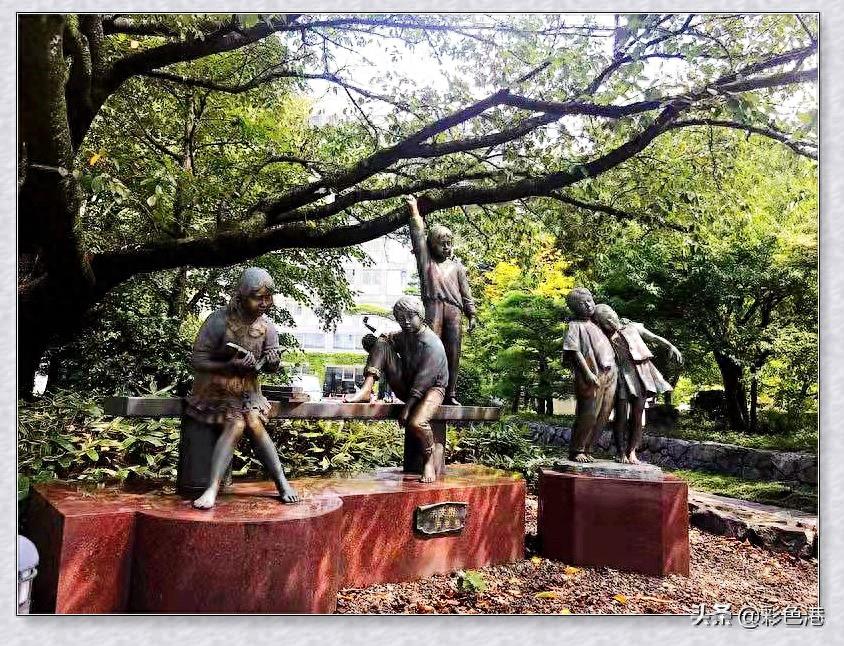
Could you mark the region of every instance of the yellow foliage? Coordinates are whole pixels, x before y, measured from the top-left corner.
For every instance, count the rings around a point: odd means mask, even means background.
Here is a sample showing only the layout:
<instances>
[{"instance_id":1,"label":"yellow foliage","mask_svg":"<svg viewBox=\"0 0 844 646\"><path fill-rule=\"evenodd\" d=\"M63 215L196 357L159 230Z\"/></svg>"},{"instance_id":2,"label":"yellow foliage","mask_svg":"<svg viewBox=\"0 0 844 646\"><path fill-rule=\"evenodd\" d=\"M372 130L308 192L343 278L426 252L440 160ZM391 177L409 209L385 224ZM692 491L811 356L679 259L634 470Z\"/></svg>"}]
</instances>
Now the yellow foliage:
<instances>
[{"instance_id":1,"label":"yellow foliage","mask_svg":"<svg viewBox=\"0 0 844 646\"><path fill-rule=\"evenodd\" d=\"M488 281L484 289L486 297L492 302L497 302L509 291L515 289L518 281L522 273L519 267L513 263L506 261L500 261L489 273L487 277Z\"/></svg>"},{"instance_id":2,"label":"yellow foliage","mask_svg":"<svg viewBox=\"0 0 844 646\"><path fill-rule=\"evenodd\" d=\"M553 242L549 241L547 247L538 254L536 264L538 268L538 283L533 292L538 295L553 298L563 298L575 285L574 277L566 274L572 264L563 258L559 251L550 246Z\"/></svg>"}]
</instances>

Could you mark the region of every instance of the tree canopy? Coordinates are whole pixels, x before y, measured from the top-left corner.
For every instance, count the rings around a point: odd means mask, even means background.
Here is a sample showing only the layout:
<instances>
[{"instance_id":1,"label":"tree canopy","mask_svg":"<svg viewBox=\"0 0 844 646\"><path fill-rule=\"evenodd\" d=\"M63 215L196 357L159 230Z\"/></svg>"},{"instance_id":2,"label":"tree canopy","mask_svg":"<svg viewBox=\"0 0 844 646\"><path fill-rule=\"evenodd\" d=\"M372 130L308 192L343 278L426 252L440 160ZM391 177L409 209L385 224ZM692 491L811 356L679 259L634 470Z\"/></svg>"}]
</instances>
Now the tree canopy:
<instances>
[{"instance_id":1,"label":"tree canopy","mask_svg":"<svg viewBox=\"0 0 844 646\"><path fill-rule=\"evenodd\" d=\"M213 271L271 253L283 288L315 290L329 318L349 302L337 261L355 244L397 231L407 223L400 196L417 193L420 210L476 233L471 245L529 238L538 220L554 227L571 226L571 251L594 249L605 229L626 222L680 233L694 224L694 191L678 203L683 181L717 158L723 131L775 144L793 156L816 160L817 16L808 15L719 15L637 14L616 16L363 14L223 15L20 15L19 311L21 386L25 390L40 356L51 345L74 337L95 306L126 281L156 272L175 312L188 310L219 283ZM307 87L331 87L344 98L347 111L320 122ZM708 156L697 147L682 176L671 165L685 159L680 149L667 161L654 154L655 147L683 146L687 135L709 139ZM417 74L399 61L416 55L432 63L433 73ZM186 268L209 269L193 275Z\"/></svg>"}]
</instances>

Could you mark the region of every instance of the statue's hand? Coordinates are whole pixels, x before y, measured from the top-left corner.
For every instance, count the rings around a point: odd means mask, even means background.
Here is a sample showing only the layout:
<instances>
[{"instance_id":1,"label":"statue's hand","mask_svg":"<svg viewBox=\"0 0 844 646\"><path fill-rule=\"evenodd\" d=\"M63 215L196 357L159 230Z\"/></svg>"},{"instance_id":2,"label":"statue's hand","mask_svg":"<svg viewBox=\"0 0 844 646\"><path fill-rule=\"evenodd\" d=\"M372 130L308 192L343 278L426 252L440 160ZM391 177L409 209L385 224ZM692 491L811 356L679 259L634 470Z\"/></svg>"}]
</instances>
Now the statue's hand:
<instances>
[{"instance_id":1,"label":"statue's hand","mask_svg":"<svg viewBox=\"0 0 844 646\"><path fill-rule=\"evenodd\" d=\"M587 370L586 378L589 383L593 386L597 386L599 382L598 376L593 373L594 372L588 371Z\"/></svg>"},{"instance_id":2,"label":"statue's hand","mask_svg":"<svg viewBox=\"0 0 844 646\"><path fill-rule=\"evenodd\" d=\"M281 356L278 348L272 348L268 350L264 353L265 360L265 364L276 364L280 363Z\"/></svg>"},{"instance_id":3,"label":"statue's hand","mask_svg":"<svg viewBox=\"0 0 844 646\"><path fill-rule=\"evenodd\" d=\"M419 215L418 208L417 198L412 194L410 195L405 195L403 198L411 215Z\"/></svg>"},{"instance_id":4,"label":"statue's hand","mask_svg":"<svg viewBox=\"0 0 844 646\"><path fill-rule=\"evenodd\" d=\"M250 351L245 354L236 357L231 360L231 364L237 368L243 370L247 370L254 369L257 363L257 360L254 354Z\"/></svg>"},{"instance_id":5,"label":"statue's hand","mask_svg":"<svg viewBox=\"0 0 844 646\"><path fill-rule=\"evenodd\" d=\"M477 319L474 317L469 317L468 322L467 331L470 333L476 328L477 324Z\"/></svg>"},{"instance_id":6,"label":"statue's hand","mask_svg":"<svg viewBox=\"0 0 844 646\"><path fill-rule=\"evenodd\" d=\"M409 415L408 407L406 406L402 408L397 421L400 427L405 427L407 423Z\"/></svg>"},{"instance_id":7,"label":"statue's hand","mask_svg":"<svg viewBox=\"0 0 844 646\"><path fill-rule=\"evenodd\" d=\"M679 365L683 365L683 358L681 353L676 347L672 346L670 350L670 358L674 361Z\"/></svg>"}]
</instances>

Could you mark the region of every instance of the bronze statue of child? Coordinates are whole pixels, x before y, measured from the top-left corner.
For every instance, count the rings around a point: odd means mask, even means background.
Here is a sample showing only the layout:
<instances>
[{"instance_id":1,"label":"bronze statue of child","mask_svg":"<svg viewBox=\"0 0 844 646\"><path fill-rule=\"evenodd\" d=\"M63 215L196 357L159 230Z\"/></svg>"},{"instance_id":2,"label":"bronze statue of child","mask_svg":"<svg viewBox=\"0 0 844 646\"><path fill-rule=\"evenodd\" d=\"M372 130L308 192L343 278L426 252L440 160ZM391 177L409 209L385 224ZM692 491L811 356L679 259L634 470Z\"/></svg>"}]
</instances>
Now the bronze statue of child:
<instances>
[{"instance_id":1,"label":"bronze statue of child","mask_svg":"<svg viewBox=\"0 0 844 646\"><path fill-rule=\"evenodd\" d=\"M614 438L619 461L623 463L639 464L636 452L643 438L645 407L658 396L673 389L652 362L653 355L644 341L656 343L666 347L672 360L682 364L682 355L676 347L664 338L650 332L643 325L619 318L616 312L608 305L600 304L595 307L593 319L607 335L615 353L619 374L615 405Z\"/></svg>"},{"instance_id":2,"label":"bronze statue of child","mask_svg":"<svg viewBox=\"0 0 844 646\"><path fill-rule=\"evenodd\" d=\"M447 356L449 377L444 402L448 405L460 405L455 396L462 339L462 314L467 316L469 333L474 329L476 322L476 308L468 281L466 269L460 261L452 258L453 234L446 226L435 225L426 233L425 223L418 209L416 200L412 195L406 198L410 214L409 223L412 245L416 260L420 283L421 298L424 305L427 324L442 341Z\"/></svg>"},{"instance_id":3,"label":"bronze statue of child","mask_svg":"<svg viewBox=\"0 0 844 646\"><path fill-rule=\"evenodd\" d=\"M595 304L591 292L584 288L575 288L566 296L566 303L575 316L569 321L563 347L564 355L572 366L577 404L569 451L570 459L580 462L593 462L591 452L598 435L606 423L611 412L616 388L617 372L614 351L606 335L592 320Z\"/></svg>"},{"instance_id":4,"label":"bronze statue of child","mask_svg":"<svg viewBox=\"0 0 844 646\"><path fill-rule=\"evenodd\" d=\"M270 402L262 395L258 378L259 371L274 372L279 369L280 355L277 330L273 322L265 315L273 305L274 282L267 271L251 266L243 272L236 292L227 306L216 310L204 322L197 336L191 361L195 374L192 392L187 398L186 414L204 423L223 424L223 429L213 450L210 481L207 490L192 503L195 508L209 509L214 506L223 477L232 459L234 450L243 433L247 432L257 456L274 481L283 503L295 503L300 497L286 479L277 451L265 427L270 409Z\"/></svg>"},{"instance_id":5,"label":"bronze statue of child","mask_svg":"<svg viewBox=\"0 0 844 646\"><path fill-rule=\"evenodd\" d=\"M425 311L419 299L405 296L396 301L393 310L394 316L402 330L379 336L370 350L365 370L365 380L359 391L345 400L349 402L369 402L375 380L386 379L395 395L405 403L398 419L399 425L405 427L419 439L426 455L420 482L433 482L437 479L436 465L442 462L442 445L435 444L430 419L443 401L449 380L448 364L444 347L440 339L425 322Z\"/></svg>"}]
</instances>

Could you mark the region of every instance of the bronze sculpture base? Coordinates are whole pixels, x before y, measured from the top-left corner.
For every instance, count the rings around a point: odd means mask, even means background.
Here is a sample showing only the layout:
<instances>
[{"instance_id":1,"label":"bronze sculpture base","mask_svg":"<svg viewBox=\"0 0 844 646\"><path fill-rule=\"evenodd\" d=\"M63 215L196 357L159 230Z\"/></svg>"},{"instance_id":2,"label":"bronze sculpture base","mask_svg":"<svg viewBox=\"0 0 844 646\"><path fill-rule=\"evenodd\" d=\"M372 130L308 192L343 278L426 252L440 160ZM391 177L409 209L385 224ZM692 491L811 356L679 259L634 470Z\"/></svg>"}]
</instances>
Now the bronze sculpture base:
<instances>
[{"instance_id":1,"label":"bronze sculpture base","mask_svg":"<svg viewBox=\"0 0 844 646\"><path fill-rule=\"evenodd\" d=\"M210 512L193 509L189 502L158 490L133 491L117 486L101 488L58 483L35 485L30 515L31 536L41 555L40 571L33 584L33 611L51 613L211 613L270 612L325 613L333 611L337 589L411 580L458 570L517 561L524 558L525 482L511 473L474 465L453 465L438 482L425 483L394 468L346 477L302 478L292 482L304 498L298 505L280 505L272 482L236 482Z\"/></svg>"}]
</instances>

